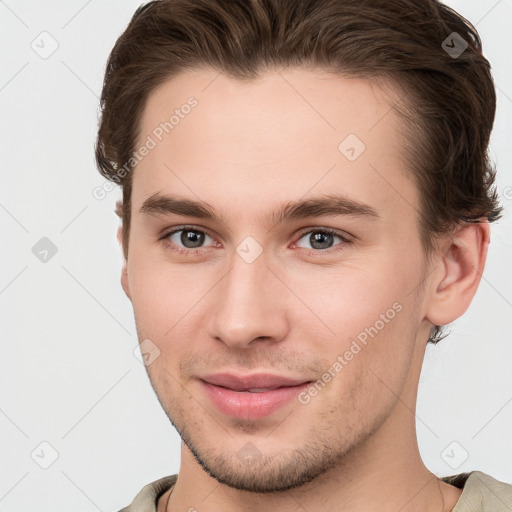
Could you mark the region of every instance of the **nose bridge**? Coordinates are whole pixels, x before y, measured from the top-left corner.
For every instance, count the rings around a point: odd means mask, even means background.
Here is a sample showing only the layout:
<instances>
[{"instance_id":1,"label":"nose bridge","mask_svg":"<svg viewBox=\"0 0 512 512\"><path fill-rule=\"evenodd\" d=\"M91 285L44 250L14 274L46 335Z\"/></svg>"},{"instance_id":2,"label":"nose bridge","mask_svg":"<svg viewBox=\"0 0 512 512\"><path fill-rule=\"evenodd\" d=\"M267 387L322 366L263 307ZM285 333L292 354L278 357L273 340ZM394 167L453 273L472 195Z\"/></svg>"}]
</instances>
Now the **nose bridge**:
<instances>
[{"instance_id":1,"label":"nose bridge","mask_svg":"<svg viewBox=\"0 0 512 512\"><path fill-rule=\"evenodd\" d=\"M253 316L258 314L262 309L265 309L265 304L269 304L270 292L273 287L269 277L273 277L271 272L267 267L267 260L262 254L254 260L246 260L238 254L234 254L231 263L230 271L227 275L225 281L220 302L235 314L245 315L252 312Z\"/></svg>"},{"instance_id":2,"label":"nose bridge","mask_svg":"<svg viewBox=\"0 0 512 512\"><path fill-rule=\"evenodd\" d=\"M282 285L268 267L268 258L261 252L255 256L255 247L247 246L242 243L232 257L230 261L230 269L219 284L214 295L210 318L208 323L211 336L221 339L226 344L239 347L247 345L256 338L278 339L283 335L286 328L286 313L284 304L278 304L282 295L278 289Z\"/></svg>"}]
</instances>

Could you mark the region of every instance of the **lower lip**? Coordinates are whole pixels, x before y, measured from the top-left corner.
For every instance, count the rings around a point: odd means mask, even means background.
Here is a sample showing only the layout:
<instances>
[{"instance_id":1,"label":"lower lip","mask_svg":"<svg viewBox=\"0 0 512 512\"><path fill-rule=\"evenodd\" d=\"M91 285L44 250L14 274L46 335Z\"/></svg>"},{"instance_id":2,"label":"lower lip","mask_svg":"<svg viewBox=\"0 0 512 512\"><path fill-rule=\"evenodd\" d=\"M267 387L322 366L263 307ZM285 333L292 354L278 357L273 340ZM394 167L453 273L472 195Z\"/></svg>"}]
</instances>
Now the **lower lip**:
<instances>
[{"instance_id":1,"label":"lower lip","mask_svg":"<svg viewBox=\"0 0 512 512\"><path fill-rule=\"evenodd\" d=\"M241 419L250 420L256 420L268 416L291 401L303 390L309 386L309 382L296 386L284 387L259 393L253 392L236 391L211 384L201 380L202 388L219 410L223 413L229 416Z\"/></svg>"}]
</instances>

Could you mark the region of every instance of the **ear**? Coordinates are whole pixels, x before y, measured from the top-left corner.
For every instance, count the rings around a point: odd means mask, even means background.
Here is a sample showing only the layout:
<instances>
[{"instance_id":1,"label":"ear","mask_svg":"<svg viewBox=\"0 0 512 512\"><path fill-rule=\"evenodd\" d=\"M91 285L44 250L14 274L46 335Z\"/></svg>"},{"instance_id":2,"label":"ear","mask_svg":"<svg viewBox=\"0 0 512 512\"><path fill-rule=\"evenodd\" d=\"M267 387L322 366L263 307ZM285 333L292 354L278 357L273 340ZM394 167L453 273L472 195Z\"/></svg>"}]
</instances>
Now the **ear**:
<instances>
[{"instance_id":1,"label":"ear","mask_svg":"<svg viewBox=\"0 0 512 512\"><path fill-rule=\"evenodd\" d=\"M426 313L426 319L434 325L446 325L454 321L466 312L478 288L485 265L490 237L490 228L487 219L477 223L467 223L453 233L442 242L442 250L439 254L438 266L439 270L435 274L432 294L428 301Z\"/></svg>"},{"instance_id":2,"label":"ear","mask_svg":"<svg viewBox=\"0 0 512 512\"><path fill-rule=\"evenodd\" d=\"M131 301L128 278L127 269L127 263L125 259L124 261L121 273L121 284L124 291L127 296ZM117 236L117 240L122 249L122 243L123 227L122 225L118 227Z\"/></svg>"}]
</instances>

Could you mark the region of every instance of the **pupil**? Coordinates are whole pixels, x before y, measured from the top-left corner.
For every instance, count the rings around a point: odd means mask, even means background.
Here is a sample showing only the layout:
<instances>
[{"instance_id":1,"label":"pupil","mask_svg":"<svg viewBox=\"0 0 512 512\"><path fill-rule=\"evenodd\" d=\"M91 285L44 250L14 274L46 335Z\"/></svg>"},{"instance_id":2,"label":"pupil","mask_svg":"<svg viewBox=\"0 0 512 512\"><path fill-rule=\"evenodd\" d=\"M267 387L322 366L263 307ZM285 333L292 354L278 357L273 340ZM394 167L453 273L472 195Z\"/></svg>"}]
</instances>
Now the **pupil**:
<instances>
[{"instance_id":1,"label":"pupil","mask_svg":"<svg viewBox=\"0 0 512 512\"><path fill-rule=\"evenodd\" d=\"M201 246L204 241L204 234L198 232L192 231L183 231L181 237L181 242L188 248L193 248Z\"/></svg>"},{"instance_id":2,"label":"pupil","mask_svg":"<svg viewBox=\"0 0 512 512\"><path fill-rule=\"evenodd\" d=\"M312 247L318 249L325 249L331 247L333 235L329 233L322 233L318 232L311 235L310 240Z\"/></svg>"}]
</instances>

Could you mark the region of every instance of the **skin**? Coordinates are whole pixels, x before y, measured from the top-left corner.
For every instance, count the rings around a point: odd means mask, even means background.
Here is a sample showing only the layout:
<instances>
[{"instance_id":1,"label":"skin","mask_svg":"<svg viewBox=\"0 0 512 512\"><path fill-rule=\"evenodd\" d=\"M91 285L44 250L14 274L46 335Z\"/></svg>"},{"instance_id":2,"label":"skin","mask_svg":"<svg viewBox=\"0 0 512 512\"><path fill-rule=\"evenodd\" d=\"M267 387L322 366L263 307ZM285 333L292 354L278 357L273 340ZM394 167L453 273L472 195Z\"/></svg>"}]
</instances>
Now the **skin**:
<instances>
[{"instance_id":1,"label":"skin","mask_svg":"<svg viewBox=\"0 0 512 512\"><path fill-rule=\"evenodd\" d=\"M129 251L120 282L133 305L139 340L150 339L161 353L147 368L151 383L165 411L183 439L179 477L171 495L165 493L159 501L158 512L196 509L200 511L314 510L373 511L451 511L462 491L441 481L424 466L419 453L415 425L417 389L427 340L432 326L449 324L466 311L480 283L489 243L488 222L462 226L439 240L437 253L427 263L418 232L419 194L403 157L403 137L400 122L389 106L399 96L392 87L307 69L265 72L257 81L242 82L205 68L177 75L151 93L142 115L139 143L192 95L199 103L137 166L134 173ZM307 405L294 400L267 417L255 421L225 417L201 390L199 376L224 371L239 374L266 372L315 381L350 347L352 341L397 302L402 308ZM378 218L344 215L315 216L273 224L267 217L286 202L336 193L369 205L378 212ZM140 213L143 202L156 192L207 203L223 219L219 222L174 214ZM207 234L201 248L183 244L180 233L164 238L169 231L184 224ZM337 148L348 134L356 134L367 149L352 163ZM261 246L262 254L249 264L235 250L250 235ZM327 237L327 248L317 248L310 236L323 228L332 228L353 242ZM244 462L237 454L250 442L259 455L251 465ZM170 247L190 250L187 256L171 251Z\"/></svg>"}]
</instances>

